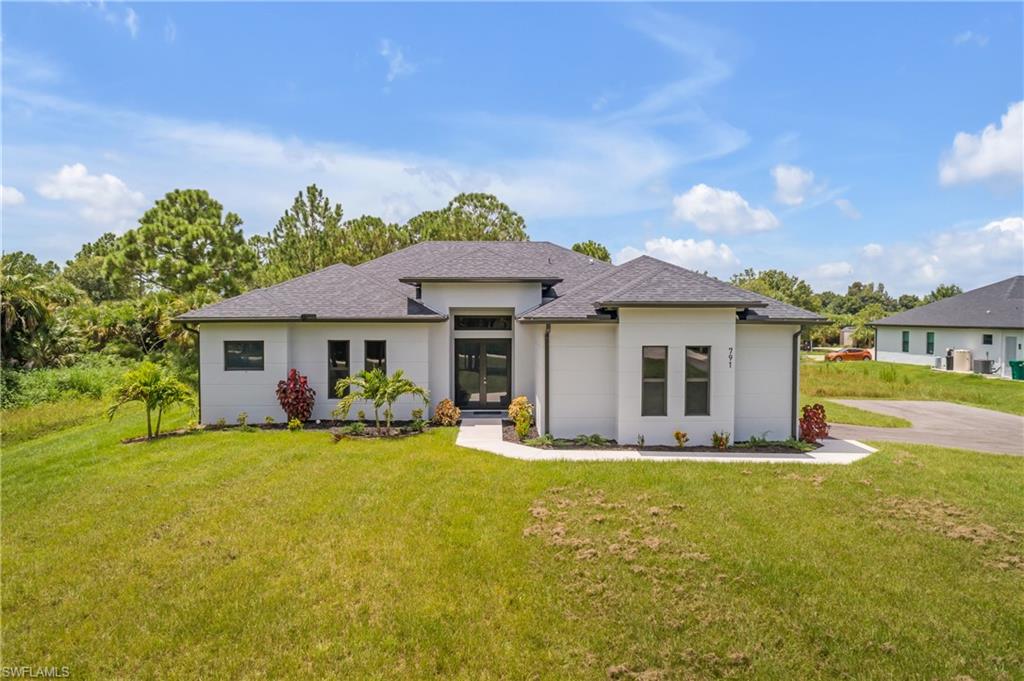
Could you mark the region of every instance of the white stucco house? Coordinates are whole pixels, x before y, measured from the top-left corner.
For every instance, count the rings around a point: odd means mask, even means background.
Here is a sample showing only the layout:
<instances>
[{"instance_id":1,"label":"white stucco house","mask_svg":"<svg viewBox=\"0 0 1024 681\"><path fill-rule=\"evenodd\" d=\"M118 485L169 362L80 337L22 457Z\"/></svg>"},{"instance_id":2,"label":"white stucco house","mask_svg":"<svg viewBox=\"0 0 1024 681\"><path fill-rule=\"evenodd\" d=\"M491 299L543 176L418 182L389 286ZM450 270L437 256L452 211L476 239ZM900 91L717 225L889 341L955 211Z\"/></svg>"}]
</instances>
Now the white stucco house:
<instances>
[{"instance_id":1,"label":"white stucco house","mask_svg":"<svg viewBox=\"0 0 1024 681\"><path fill-rule=\"evenodd\" d=\"M713 431L728 431L736 441L758 434L781 440L796 434L800 337L801 325L824 321L812 313L646 256L614 266L547 242L423 242L354 267L340 264L267 288L255 290L183 315L176 320L199 331L201 422L232 421L244 410L252 421L285 417L275 398L275 386L292 367L308 377L317 394L313 419L329 419L338 399L332 384L352 372L379 366L391 373L399 369L430 391L432 405L449 397L467 414L503 412L514 395L525 395L535 405L539 431L563 437L594 433L631 444L642 434L648 444L672 444L675 429L687 430L693 443L709 443ZM411 399L398 403L395 418L408 418L418 402Z\"/></svg>"},{"instance_id":2,"label":"white stucco house","mask_svg":"<svg viewBox=\"0 0 1024 681\"><path fill-rule=\"evenodd\" d=\"M1009 360L1024 359L1024 276L1020 275L871 322L876 330L876 360L934 366L936 357L943 357L948 349L971 351L972 360L994 360L1003 375L1010 376Z\"/></svg>"}]
</instances>

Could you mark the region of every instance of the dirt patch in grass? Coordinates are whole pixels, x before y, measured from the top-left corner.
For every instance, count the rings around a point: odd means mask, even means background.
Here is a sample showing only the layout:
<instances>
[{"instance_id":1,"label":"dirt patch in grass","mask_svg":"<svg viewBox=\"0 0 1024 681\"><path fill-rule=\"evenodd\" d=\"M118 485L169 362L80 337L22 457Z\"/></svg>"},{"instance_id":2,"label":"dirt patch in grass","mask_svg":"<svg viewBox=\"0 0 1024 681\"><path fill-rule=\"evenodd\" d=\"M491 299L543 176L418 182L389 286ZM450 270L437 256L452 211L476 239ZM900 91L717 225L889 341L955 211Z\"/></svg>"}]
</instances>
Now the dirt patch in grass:
<instances>
[{"instance_id":1,"label":"dirt patch in grass","mask_svg":"<svg viewBox=\"0 0 1024 681\"><path fill-rule=\"evenodd\" d=\"M891 497L880 501L879 511L889 518L910 523L920 530L937 534L953 540L968 542L986 550L986 564L1002 569L1024 569L1024 558L1021 554L1021 545L1024 541L1024 531L1018 528L999 528L980 521L973 512L942 500L913 498Z\"/></svg>"}]
</instances>

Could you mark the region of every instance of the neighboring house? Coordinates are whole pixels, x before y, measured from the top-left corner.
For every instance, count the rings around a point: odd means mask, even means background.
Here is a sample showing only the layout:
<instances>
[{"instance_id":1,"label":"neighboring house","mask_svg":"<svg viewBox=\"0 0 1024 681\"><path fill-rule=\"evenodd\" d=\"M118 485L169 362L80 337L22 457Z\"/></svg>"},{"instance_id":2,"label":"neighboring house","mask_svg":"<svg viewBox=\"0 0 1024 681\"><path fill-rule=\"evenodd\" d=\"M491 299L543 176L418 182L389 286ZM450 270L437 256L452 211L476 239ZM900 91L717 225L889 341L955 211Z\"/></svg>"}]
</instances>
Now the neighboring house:
<instances>
[{"instance_id":1,"label":"neighboring house","mask_svg":"<svg viewBox=\"0 0 1024 681\"><path fill-rule=\"evenodd\" d=\"M686 430L694 444L708 444L713 431L728 431L736 441L759 435L782 440L795 434L799 375L798 344L801 325L825 321L814 314L647 256L614 266L547 242L424 242L354 267L340 264L184 314L176 320L199 328L201 422L232 421L244 410L252 421L284 417L275 397L275 385L293 367L308 377L317 394L313 419L329 419L338 399L332 386L340 378L367 368L400 369L431 393L431 405L449 397L466 412L503 412L514 395L525 395L535 406L539 431L563 437L594 433L631 444L642 434L648 444L672 444L674 430ZM396 407L395 418L408 419L417 401L404 397Z\"/></svg>"},{"instance_id":2,"label":"neighboring house","mask_svg":"<svg viewBox=\"0 0 1024 681\"><path fill-rule=\"evenodd\" d=\"M1009 360L1024 359L1024 276L1015 276L1002 281L899 313L873 322L876 332L876 360L934 366L936 357L944 356L948 348L971 350L973 360L993 359L1006 377L1010 375Z\"/></svg>"},{"instance_id":3,"label":"neighboring house","mask_svg":"<svg viewBox=\"0 0 1024 681\"><path fill-rule=\"evenodd\" d=\"M856 327L852 326L847 326L841 328L840 335L840 346L845 348L848 347L853 347L855 344L854 339L854 335L856 331Z\"/></svg>"}]
</instances>

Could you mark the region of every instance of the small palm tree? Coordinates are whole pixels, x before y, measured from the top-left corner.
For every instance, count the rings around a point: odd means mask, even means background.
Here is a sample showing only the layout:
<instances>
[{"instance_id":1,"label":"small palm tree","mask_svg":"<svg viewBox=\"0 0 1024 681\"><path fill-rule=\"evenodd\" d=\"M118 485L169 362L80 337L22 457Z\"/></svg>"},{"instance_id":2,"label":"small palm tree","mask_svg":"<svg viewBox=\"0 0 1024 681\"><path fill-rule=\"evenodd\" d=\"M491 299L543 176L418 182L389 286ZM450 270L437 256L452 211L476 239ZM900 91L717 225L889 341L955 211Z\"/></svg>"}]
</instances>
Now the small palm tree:
<instances>
[{"instance_id":1,"label":"small palm tree","mask_svg":"<svg viewBox=\"0 0 1024 681\"><path fill-rule=\"evenodd\" d=\"M370 371L364 370L353 376L348 376L336 382L335 391L343 396L332 413L346 420L352 407L357 400L362 400L372 403L374 410L375 429L379 434L380 426L379 410L385 403L385 389L388 379L385 373L381 369L377 368Z\"/></svg>"},{"instance_id":2,"label":"small palm tree","mask_svg":"<svg viewBox=\"0 0 1024 681\"><path fill-rule=\"evenodd\" d=\"M142 402L146 409L147 425L147 439L159 436L163 410L180 403L191 405L193 401L192 393L186 385L168 373L161 367L151 362L142 362L135 368L125 373L115 392L115 401L107 410L108 419L112 419L120 407L130 402ZM152 424L152 410L157 410L155 433Z\"/></svg>"},{"instance_id":3,"label":"small palm tree","mask_svg":"<svg viewBox=\"0 0 1024 681\"><path fill-rule=\"evenodd\" d=\"M386 379L384 390L384 402L387 407L385 411L387 432L390 433L392 412L393 413L392 405L403 395L415 395L423 399L425 405L429 405L429 392L405 376L402 370L397 370L394 374Z\"/></svg>"}]
</instances>

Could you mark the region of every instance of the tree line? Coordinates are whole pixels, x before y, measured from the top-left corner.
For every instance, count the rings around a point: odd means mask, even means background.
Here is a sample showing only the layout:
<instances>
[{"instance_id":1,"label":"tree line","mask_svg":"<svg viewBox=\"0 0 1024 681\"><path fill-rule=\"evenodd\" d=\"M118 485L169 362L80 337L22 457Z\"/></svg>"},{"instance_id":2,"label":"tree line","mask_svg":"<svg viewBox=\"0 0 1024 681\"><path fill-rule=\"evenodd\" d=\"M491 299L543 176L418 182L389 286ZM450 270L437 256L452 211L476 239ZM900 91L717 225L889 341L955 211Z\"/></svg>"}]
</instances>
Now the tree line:
<instances>
[{"instance_id":1,"label":"tree line","mask_svg":"<svg viewBox=\"0 0 1024 681\"><path fill-rule=\"evenodd\" d=\"M195 383L195 336L170 320L186 311L254 288L272 285L337 263L358 264L425 240L528 240L525 219L492 194L460 193L440 209L425 211L399 225L369 214L347 219L341 204L332 201L318 186L312 184L299 193L269 232L245 238L242 219L202 189L171 190L140 217L137 226L121 235L106 233L84 246L64 266L38 260L32 253L6 252L0 260L0 324L3 367L11 369L69 366L85 355L99 353L132 359L155 359L174 368L189 382ZM956 286L942 286L924 298L889 295L881 284L855 282L845 294L815 293L805 281L776 269L756 272L749 269L730 278L732 283L826 315L835 323L812 330L812 337L821 342L838 342L838 328L856 325L859 342L867 340L866 321L960 291ZM572 249L603 261L612 260L606 246L589 239L573 245Z\"/></svg>"}]
</instances>

